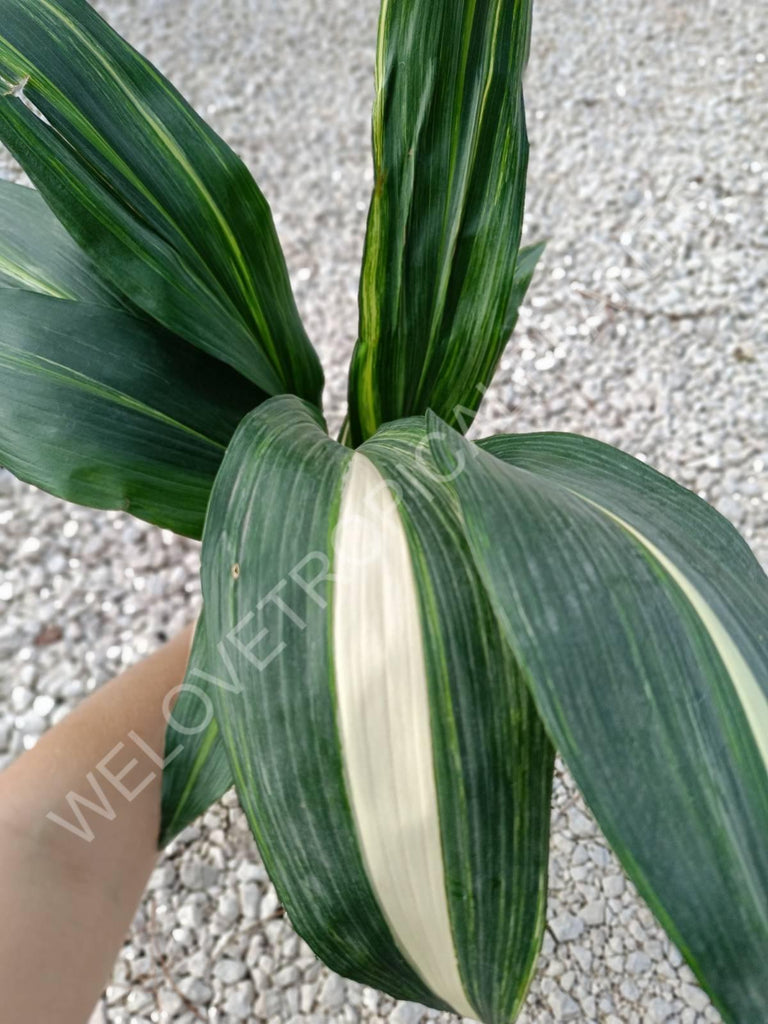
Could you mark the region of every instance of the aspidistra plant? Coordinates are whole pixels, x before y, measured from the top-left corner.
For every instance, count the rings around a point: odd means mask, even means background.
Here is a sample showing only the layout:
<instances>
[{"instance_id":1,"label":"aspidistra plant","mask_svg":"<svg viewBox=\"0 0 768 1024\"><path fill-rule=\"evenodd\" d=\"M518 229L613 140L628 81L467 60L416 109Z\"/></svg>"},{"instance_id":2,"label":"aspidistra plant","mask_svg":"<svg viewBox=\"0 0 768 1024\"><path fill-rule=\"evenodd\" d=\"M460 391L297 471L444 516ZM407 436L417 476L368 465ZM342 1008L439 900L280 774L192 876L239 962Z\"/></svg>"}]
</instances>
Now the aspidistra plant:
<instances>
[{"instance_id":1,"label":"aspidistra plant","mask_svg":"<svg viewBox=\"0 0 768 1024\"><path fill-rule=\"evenodd\" d=\"M268 206L243 164L158 73L81 0L0 0L0 137L38 188L0 184L0 464L57 496L101 508L117 508L202 541L203 606L184 684L167 733L162 844L234 785L274 884L294 926L332 969L396 995L493 1024L514 1020L526 995L545 925L549 813L555 749L559 750L625 869L728 1021L751 1024L766 1017L768 943L768 579L737 532L704 501L630 456L594 440L562 433L496 436L473 444L463 438L516 321L541 248L520 249L527 157L522 79L530 38L531 0L383 0L376 60L374 183L361 278L359 335L350 372L348 415L338 441L329 436L321 409L322 371L299 318Z\"/></svg>"}]
</instances>

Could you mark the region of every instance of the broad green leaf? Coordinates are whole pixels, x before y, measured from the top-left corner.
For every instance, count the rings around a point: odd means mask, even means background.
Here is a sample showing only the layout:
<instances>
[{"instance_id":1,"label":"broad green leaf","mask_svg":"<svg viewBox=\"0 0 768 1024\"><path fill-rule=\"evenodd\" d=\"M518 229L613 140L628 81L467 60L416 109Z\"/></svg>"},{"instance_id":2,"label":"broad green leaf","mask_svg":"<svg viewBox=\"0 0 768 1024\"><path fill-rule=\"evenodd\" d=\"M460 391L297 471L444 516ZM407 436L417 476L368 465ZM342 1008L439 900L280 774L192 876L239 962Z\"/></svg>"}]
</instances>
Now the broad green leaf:
<instances>
[{"instance_id":1,"label":"broad green leaf","mask_svg":"<svg viewBox=\"0 0 768 1024\"><path fill-rule=\"evenodd\" d=\"M396 947L366 875L348 800L334 704L328 577L330 550L344 471L352 453L328 438L317 412L294 397L270 399L242 422L231 442L214 487L204 533L202 573L206 628L212 662L204 667L216 680L209 689L239 796L266 865L293 925L333 969L410 999L430 1001L430 994Z\"/></svg>"},{"instance_id":2,"label":"broad green leaf","mask_svg":"<svg viewBox=\"0 0 768 1024\"><path fill-rule=\"evenodd\" d=\"M328 438L316 413L296 398L273 398L245 419L231 442L213 489L203 542L203 582L207 651L192 656L188 678L204 678L238 793L269 871L294 926L333 969L398 996L498 1024L514 1018L529 982L544 927L552 748L488 600L463 535L457 502L435 474L422 419L387 427L355 453ZM166 821L174 815L173 799L166 801Z\"/></svg>"},{"instance_id":3,"label":"broad green leaf","mask_svg":"<svg viewBox=\"0 0 768 1024\"><path fill-rule=\"evenodd\" d=\"M158 71L130 47L82 0L0 0L0 137L20 161L66 228L92 259L102 276L158 321L229 364L269 393L292 391L317 402L322 385L322 371L300 321L268 205L243 163L208 127Z\"/></svg>"},{"instance_id":4,"label":"broad green leaf","mask_svg":"<svg viewBox=\"0 0 768 1024\"><path fill-rule=\"evenodd\" d=\"M120 301L102 282L81 250L64 230L35 190L0 179L0 285L27 290L64 299L81 299L96 304L120 307Z\"/></svg>"},{"instance_id":5,"label":"broad green leaf","mask_svg":"<svg viewBox=\"0 0 768 1024\"><path fill-rule=\"evenodd\" d=\"M214 714L210 693L211 685L211 658L208 653L203 610L196 626L189 666L182 689L170 714L166 736L165 759L162 781L162 817L159 845L164 846L197 817L204 812L234 784L225 749Z\"/></svg>"},{"instance_id":6,"label":"broad green leaf","mask_svg":"<svg viewBox=\"0 0 768 1024\"><path fill-rule=\"evenodd\" d=\"M540 713L621 862L728 1021L750 1024L764 1016L768 949L768 580L736 531L705 502L638 461L594 440L555 434L492 438L474 447L433 418L432 449L444 472L452 468L470 545L508 639L525 671Z\"/></svg>"},{"instance_id":7,"label":"broad green leaf","mask_svg":"<svg viewBox=\"0 0 768 1024\"><path fill-rule=\"evenodd\" d=\"M22 479L67 500L100 508L124 509L139 517L189 536L201 535L210 490L230 436L241 417L263 399L263 394L229 368L159 328L118 310L12 289L0 291L0 463Z\"/></svg>"},{"instance_id":8,"label":"broad green leaf","mask_svg":"<svg viewBox=\"0 0 768 1024\"><path fill-rule=\"evenodd\" d=\"M535 966L545 924L553 752L520 671L501 632L464 537L458 506L431 458L423 417L385 426L358 450L377 467L396 495L411 554L420 603L430 695L436 783L446 877L446 891L458 961L473 1016L485 1021L512 1022L521 1006ZM395 650L383 654L394 659Z\"/></svg>"},{"instance_id":9,"label":"broad green leaf","mask_svg":"<svg viewBox=\"0 0 768 1024\"><path fill-rule=\"evenodd\" d=\"M522 225L528 150L522 92L522 76L529 46L531 0L416 0L407 4L385 0L381 9L376 67L376 97L373 121L374 183L361 277L359 337L350 373L350 420L354 444L373 434L380 424L433 408L450 423L465 423L478 406L506 344L519 300L515 274Z\"/></svg>"}]
</instances>

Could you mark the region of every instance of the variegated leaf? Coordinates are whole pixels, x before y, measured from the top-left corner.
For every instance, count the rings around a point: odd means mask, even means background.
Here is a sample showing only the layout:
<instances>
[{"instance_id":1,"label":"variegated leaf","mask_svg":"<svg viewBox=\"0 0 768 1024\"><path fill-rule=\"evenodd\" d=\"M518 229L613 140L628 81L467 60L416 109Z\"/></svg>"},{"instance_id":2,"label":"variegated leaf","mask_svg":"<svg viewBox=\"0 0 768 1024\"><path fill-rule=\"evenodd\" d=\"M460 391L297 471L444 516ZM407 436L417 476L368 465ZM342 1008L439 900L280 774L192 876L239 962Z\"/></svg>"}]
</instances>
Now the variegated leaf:
<instances>
[{"instance_id":1,"label":"variegated leaf","mask_svg":"<svg viewBox=\"0 0 768 1024\"><path fill-rule=\"evenodd\" d=\"M272 399L244 421L233 440L214 489L203 549L203 582L209 643L218 682L209 689L239 794L268 868L295 927L332 968L391 993L494 1023L511 1020L524 997L541 939L544 920L552 750L494 617L463 538L456 503L436 477L421 419L387 427L354 454L328 439L316 418L294 398Z\"/></svg>"},{"instance_id":2,"label":"variegated leaf","mask_svg":"<svg viewBox=\"0 0 768 1024\"><path fill-rule=\"evenodd\" d=\"M570 435L499 436L472 446L438 420L431 417L431 448L458 494L472 551L508 640L522 666L542 717L623 865L728 1021L750 1024L764 1015L768 958L768 579L736 530L704 501L635 459L598 442Z\"/></svg>"},{"instance_id":3,"label":"variegated leaf","mask_svg":"<svg viewBox=\"0 0 768 1024\"><path fill-rule=\"evenodd\" d=\"M230 365L269 394L292 391L317 403L322 386L322 371L298 315L268 205L245 166L153 66L123 41L84 0L0 0L0 138L19 160L65 227L90 257L101 275L158 322Z\"/></svg>"},{"instance_id":4,"label":"variegated leaf","mask_svg":"<svg viewBox=\"0 0 768 1024\"><path fill-rule=\"evenodd\" d=\"M381 8L376 65L376 97L373 121L374 181L361 278L359 338L350 370L350 435L355 444L372 435L381 424L433 408L450 422L468 426L508 340L530 272L528 267L516 276L522 224L528 152L521 80L528 53L532 3L528 0L416 0L406 3L385 0Z\"/></svg>"}]
</instances>

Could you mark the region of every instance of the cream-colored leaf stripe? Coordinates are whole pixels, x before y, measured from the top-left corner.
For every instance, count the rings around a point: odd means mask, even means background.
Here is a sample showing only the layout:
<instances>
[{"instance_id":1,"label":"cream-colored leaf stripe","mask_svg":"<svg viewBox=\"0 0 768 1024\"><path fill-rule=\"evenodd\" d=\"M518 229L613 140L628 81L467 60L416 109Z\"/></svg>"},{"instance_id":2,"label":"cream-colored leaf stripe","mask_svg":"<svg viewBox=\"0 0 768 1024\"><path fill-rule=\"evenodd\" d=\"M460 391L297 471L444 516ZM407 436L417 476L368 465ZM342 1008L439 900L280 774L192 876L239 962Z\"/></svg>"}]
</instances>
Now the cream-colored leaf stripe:
<instances>
[{"instance_id":1,"label":"cream-colored leaf stripe","mask_svg":"<svg viewBox=\"0 0 768 1024\"><path fill-rule=\"evenodd\" d=\"M398 947L431 990L463 1016L477 1018L477 1012L469 1003L460 976L447 903L433 756L428 688L417 591L409 547L397 505L383 477L365 456L355 452L346 477L334 547L335 592L333 622L335 684L338 718L348 791L359 842L369 880Z\"/></svg>"},{"instance_id":2,"label":"cream-colored leaf stripe","mask_svg":"<svg viewBox=\"0 0 768 1024\"><path fill-rule=\"evenodd\" d=\"M580 495L585 500L597 508L640 542L668 573L684 593L705 627L729 674L742 706L764 763L768 771L768 701L755 676L729 632L701 593L667 556L639 531L621 518L602 506Z\"/></svg>"}]
</instances>

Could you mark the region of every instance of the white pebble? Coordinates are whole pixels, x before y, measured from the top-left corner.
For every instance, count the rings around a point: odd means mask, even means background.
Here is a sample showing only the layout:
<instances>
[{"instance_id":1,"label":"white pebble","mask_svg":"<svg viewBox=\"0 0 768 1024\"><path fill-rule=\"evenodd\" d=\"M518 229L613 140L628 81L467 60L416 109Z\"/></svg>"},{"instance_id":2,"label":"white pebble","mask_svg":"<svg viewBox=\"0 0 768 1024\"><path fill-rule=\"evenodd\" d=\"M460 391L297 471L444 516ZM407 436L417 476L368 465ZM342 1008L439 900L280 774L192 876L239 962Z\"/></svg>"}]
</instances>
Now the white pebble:
<instances>
[{"instance_id":1,"label":"white pebble","mask_svg":"<svg viewBox=\"0 0 768 1024\"><path fill-rule=\"evenodd\" d=\"M185 998L196 1004L202 1004L208 1002L212 995L212 991L209 985L198 978L189 976L180 980L178 984L178 989Z\"/></svg>"},{"instance_id":2,"label":"white pebble","mask_svg":"<svg viewBox=\"0 0 768 1024\"><path fill-rule=\"evenodd\" d=\"M610 898L617 898L621 896L625 889L625 880L623 875L611 875L603 879L602 885L604 893Z\"/></svg>"},{"instance_id":3,"label":"white pebble","mask_svg":"<svg viewBox=\"0 0 768 1024\"><path fill-rule=\"evenodd\" d=\"M571 941L578 938L584 931L584 922L578 917L569 913L565 913L556 917L550 921L549 925L558 942L562 942Z\"/></svg>"},{"instance_id":4,"label":"white pebble","mask_svg":"<svg viewBox=\"0 0 768 1024\"><path fill-rule=\"evenodd\" d=\"M214 976L224 984L229 985L239 981L243 978L247 971L246 965L242 961L233 959L225 958L216 963L213 970Z\"/></svg>"},{"instance_id":5,"label":"white pebble","mask_svg":"<svg viewBox=\"0 0 768 1024\"><path fill-rule=\"evenodd\" d=\"M567 1021L577 1019L581 1014L580 1008L573 998L568 994L562 991L559 987L555 986L551 992L547 995L547 1001L553 1014L555 1021Z\"/></svg>"},{"instance_id":6,"label":"white pebble","mask_svg":"<svg viewBox=\"0 0 768 1024\"><path fill-rule=\"evenodd\" d=\"M595 926L604 924L606 907L604 900L595 900L588 903L579 911L579 915L586 925L591 926Z\"/></svg>"},{"instance_id":7,"label":"white pebble","mask_svg":"<svg viewBox=\"0 0 768 1024\"><path fill-rule=\"evenodd\" d=\"M155 1000L152 995L145 991L134 987L128 994L126 1001L126 1007L132 1013L137 1013L148 1008L153 1005Z\"/></svg>"},{"instance_id":8,"label":"white pebble","mask_svg":"<svg viewBox=\"0 0 768 1024\"><path fill-rule=\"evenodd\" d=\"M10 702L12 710L17 713L21 713L29 707L32 702L33 696L30 690L26 686L17 685L12 689L10 697Z\"/></svg>"},{"instance_id":9,"label":"white pebble","mask_svg":"<svg viewBox=\"0 0 768 1024\"><path fill-rule=\"evenodd\" d=\"M657 997L650 1001L649 1006L649 1013L651 1024L664 1024L673 1013L673 1006L667 1001L661 998Z\"/></svg>"},{"instance_id":10,"label":"white pebble","mask_svg":"<svg viewBox=\"0 0 768 1024\"><path fill-rule=\"evenodd\" d=\"M279 906L279 902L276 894L273 889L269 889L261 901L260 912L259 916L262 921L266 921L274 916Z\"/></svg>"},{"instance_id":11,"label":"white pebble","mask_svg":"<svg viewBox=\"0 0 768 1024\"><path fill-rule=\"evenodd\" d=\"M680 996L684 1002L700 1012L704 1012L711 1005L708 996L698 986L690 984L683 984L680 988Z\"/></svg>"},{"instance_id":12,"label":"white pebble","mask_svg":"<svg viewBox=\"0 0 768 1024\"><path fill-rule=\"evenodd\" d=\"M276 973L274 977L274 981L277 986L281 988L285 988L294 985L298 982L300 975L298 968L295 964L288 964Z\"/></svg>"},{"instance_id":13,"label":"white pebble","mask_svg":"<svg viewBox=\"0 0 768 1024\"><path fill-rule=\"evenodd\" d=\"M44 718L32 711L29 711L16 718L15 724L18 731L35 735L40 735L45 731L47 724Z\"/></svg>"},{"instance_id":14,"label":"white pebble","mask_svg":"<svg viewBox=\"0 0 768 1024\"><path fill-rule=\"evenodd\" d=\"M341 977L335 974L331 974L327 978L322 987L320 994L319 1000L321 1008L328 1011L332 1011L340 1009L345 999L345 982Z\"/></svg>"},{"instance_id":15,"label":"white pebble","mask_svg":"<svg viewBox=\"0 0 768 1024\"><path fill-rule=\"evenodd\" d=\"M569 829L575 836L582 837L587 837L593 835L595 831L595 827L592 821L578 809L574 808L569 811L568 816L568 825Z\"/></svg>"},{"instance_id":16,"label":"white pebble","mask_svg":"<svg viewBox=\"0 0 768 1024\"><path fill-rule=\"evenodd\" d=\"M392 1024L419 1024L424 1013L425 1009L422 1005L412 1002L405 1001L398 1003L390 1017Z\"/></svg>"},{"instance_id":17,"label":"white pebble","mask_svg":"<svg viewBox=\"0 0 768 1024\"><path fill-rule=\"evenodd\" d=\"M259 886L254 882L247 882L239 885L239 894L240 904L244 917L254 919L258 918L262 901L261 890Z\"/></svg>"},{"instance_id":18,"label":"white pebble","mask_svg":"<svg viewBox=\"0 0 768 1024\"><path fill-rule=\"evenodd\" d=\"M300 1008L302 1013L306 1014L310 1013L314 1005L318 987L317 982L307 984L302 984L300 991Z\"/></svg>"},{"instance_id":19,"label":"white pebble","mask_svg":"<svg viewBox=\"0 0 768 1024\"><path fill-rule=\"evenodd\" d=\"M239 881L244 883L249 882L265 882L267 879L267 875L263 865L254 862L244 861L237 867L236 876Z\"/></svg>"},{"instance_id":20,"label":"white pebble","mask_svg":"<svg viewBox=\"0 0 768 1024\"><path fill-rule=\"evenodd\" d=\"M48 716L55 706L55 699L46 694L35 697L32 704L32 708L35 714L44 718Z\"/></svg>"},{"instance_id":21,"label":"white pebble","mask_svg":"<svg viewBox=\"0 0 768 1024\"><path fill-rule=\"evenodd\" d=\"M209 865L194 857L183 859L179 874L182 884L186 887L193 890L201 890L210 888L218 879L219 873Z\"/></svg>"},{"instance_id":22,"label":"white pebble","mask_svg":"<svg viewBox=\"0 0 768 1024\"><path fill-rule=\"evenodd\" d=\"M216 914L224 925L232 924L238 918L240 910L239 902L234 894L226 892L219 898Z\"/></svg>"},{"instance_id":23,"label":"white pebble","mask_svg":"<svg viewBox=\"0 0 768 1024\"><path fill-rule=\"evenodd\" d=\"M640 974L648 971L651 967L651 961L647 954L640 951L636 951L629 954L626 959L626 970L632 974Z\"/></svg>"},{"instance_id":24,"label":"white pebble","mask_svg":"<svg viewBox=\"0 0 768 1024\"><path fill-rule=\"evenodd\" d=\"M175 880L176 874L172 863L168 862L163 862L156 867L152 873L149 880L148 887L153 890L169 888ZM179 916L180 921L182 916Z\"/></svg>"},{"instance_id":25,"label":"white pebble","mask_svg":"<svg viewBox=\"0 0 768 1024\"><path fill-rule=\"evenodd\" d=\"M187 971L190 976L198 978L203 978L207 976L209 969L209 958L207 954L200 950L191 955L186 961L185 966Z\"/></svg>"},{"instance_id":26,"label":"white pebble","mask_svg":"<svg viewBox=\"0 0 768 1024\"><path fill-rule=\"evenodd\" d=\"M232 990L227 993L223 1008L225 1013L238 1020L249 1020L254 1009L254 989L249 979L234 986Z\"/></svg>"}]
</instances>

